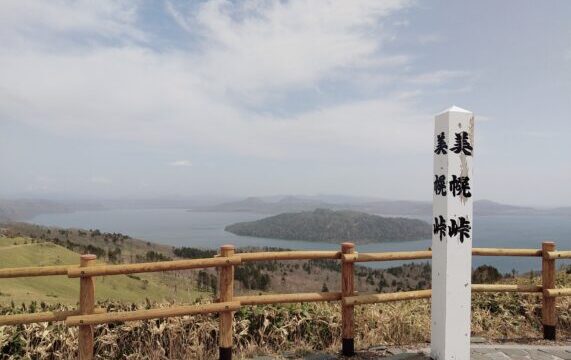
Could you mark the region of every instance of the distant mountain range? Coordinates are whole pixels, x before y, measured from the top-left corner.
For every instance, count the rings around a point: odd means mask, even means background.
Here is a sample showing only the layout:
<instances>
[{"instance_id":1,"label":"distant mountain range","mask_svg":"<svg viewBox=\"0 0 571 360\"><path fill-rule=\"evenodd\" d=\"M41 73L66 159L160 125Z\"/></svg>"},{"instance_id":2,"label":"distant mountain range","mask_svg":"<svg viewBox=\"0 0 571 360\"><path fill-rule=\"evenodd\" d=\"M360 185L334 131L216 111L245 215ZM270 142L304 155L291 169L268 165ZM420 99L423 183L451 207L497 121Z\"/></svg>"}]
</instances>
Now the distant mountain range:
<instances>
[{"instance_id":1,"label":"distant mountain range","mask_svg":"<svg viewBox=\"0 0 571 360\"><path fill-rule=\"evenodd\" d=\"M223 196L204 196L182 197L173 196L163 197L134 199L64 200L60 201L37 199L0 199L0 221L16 221L27 220L41 214L54 213L66 213L84 210L126 209L153 209L168 208L191 209L188 211L215 212L251 212L270 215L288 212L311 211L318 208L334 210L351 210L389 216L432 216L432 203L428 201L416 201L390 200L367 197L358 197L339 195L295 196L287 195L277 195L264 197L250 197L240 200L235 197ZM508 205L486 200L475 201L474 210L476 215L548 215L571 216L571 207L564 207L545 209Z\"/></svg>"},{"instance_id":2,"label":"distant mountain range","mask_svg":"<svg viewBox=\"0 0 571 360\"><path fill-rule=\"evenodd\" d=\"M67 199L57 200L25 198L19 199L4 199L0 198L0 222L29 220L37 215L55 213L68 213L80 211L119 209L186 209L193 208L197 206L208 206L218 204L222 202L237 199L236 197L220 196L195 196L191 197L177 196L163 196L165 197L141 198L121 198L90 200Z\"/></svg>"},{"instance_id":3,"label":"distant mountain range","mask_svg":"<svg viewBox=\"0 0 571 360\"><path fill-rule=\"evenodd\" d=\"M92 210L101 209L102 207L94 203L81 202L69 203L58 202L49 200L35 199L24 199L12 200L0 199L0 221L12 221L25 220L41 214L58 213L68 213L80 210Z\"/></svg>"},{"instance_id":4,"label":"distant mountain range","mask_svg":"<svg viewBox=\"0 0 571 360\"><path fill-rule=\"evenodd\" d=\"M238 223L227 226L224 230L238 235L291 240L299 240L337 243L341 241L352 241L359 244L387 242L395 242L427 239L431 237L430 224L422 220L398 217L383 217L362 212L343 210L316 209L312 211L305 211L293 213L285 213L260 219L255 221Z\"/></svg>"},{"instance_id":5,"label":"distant mountain range","mask_svg":"<svg viewBox=\"0 0 571 360\"><path fill-rule=\"evenodd\" d=\"M427 201L381 200L371 200L363 199L359 201L345 202L329 202L316 198L305 198L290 196L285 196L279 199L272 201L256 197L250 197L242 200L223 203L216 205L194 207L191 211L234 212L252 212L264 214L276 214L288 212L310 211L318 208L334 210L350 210L382 215L397 216L432 216L432 203ZM546 209L508 205L486 200L479 200L474 202L474 215L571 215L571 207L565 207Z\"/></svg>"}]
</instances>

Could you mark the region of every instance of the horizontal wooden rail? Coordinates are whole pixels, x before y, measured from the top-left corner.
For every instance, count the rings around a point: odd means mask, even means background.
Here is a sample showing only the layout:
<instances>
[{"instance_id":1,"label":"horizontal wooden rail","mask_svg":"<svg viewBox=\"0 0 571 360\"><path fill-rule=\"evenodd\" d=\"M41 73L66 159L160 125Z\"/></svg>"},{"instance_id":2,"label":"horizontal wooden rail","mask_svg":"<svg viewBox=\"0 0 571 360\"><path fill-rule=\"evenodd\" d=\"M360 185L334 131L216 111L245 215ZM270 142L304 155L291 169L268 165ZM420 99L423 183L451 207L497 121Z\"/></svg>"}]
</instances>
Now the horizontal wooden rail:
<instances>
[{"instance_id":1,"label":"horizontal wooden rail","mask_svg":"<svg viewBox=\"0 0 571 360\"><path fill-rule=\"evenodd\" d=\"M67 274L69 278L85 277L126 274L150 272L181 270L214 267L240 264L241 260L239 256L233 256L231 257L224 257L200 259L168 261L145 263L128 264L120 265L103 265L81 268L69 268Z\"/></svg>"},{"instance_id":2,"label":"horizontal wooden rail","mask_svg":"<svg viewBox=\"0 0 571 360\"><path fill-rule=\"evenodd\" d=\"M472 256L511 256L534 257L542 257L542 249L527 249L505 248L472 248Z\"/></svg>"},{"instance_id":3,"label":"horizontal wooden rail","mask_svg":"<svg viewBox=\"0 0 571 360\"><path fill-rule=\"evenodd\" d=\"M240 264L240 258L242 262L277 260L342 259L346 262L359 262L430 259L433 253L429 250L419 251L385 252L342 254L338 251L297 251L241 253L228 259L222 259L218 257L214 259L202 259L182 260L135 264L111 265L103 265L95 266L89 269L81 269L76 265L15 268L0 269L0 278L34 277L39 276L66 275L72 278L84 276L95 276L125 274L160 271L179 270ZM542 257L542 249L483 248L474 248L472 252L473 256L517 256ZM571 251L554 251L548 253L548 259L566 259L571 258Z\"/></svg>"},{"instance_id":4,"label":"horizontal wooden rail","mask_svg":"<svg viewBox=\"0 0 571 360\"><path fill-rule=\"evenodd\" d=\"M92 325L110 323L144 320L160 318L176 317L180 316L235 311L239 310L240 306L240 302L234 301L232 302L226 302L201 305L183 306L175 306L167 308L143 310L132 311L128 312L113 312L101 314L80 315L68 317L65 324L69 326Z\"/></svg>"},{"instance_id":5,"label":"horizontal wooden rail","mask_svg":"<svg viewBox=\"0 0 571 360\"><path fill-rule=\"evenodd\" d=\"M362 253L342 254L343 261L348 262L361 262L384 261L407 260L430 259L432 258L432 250L424 250L422 251L408 251L386 252ZM472 253L473 256L514 256L537 257L542 257L542 249L526 249L504 248L473 248ZM563 255L571 258L571 251Z\"/></svg>"},{"instance_id":6,"label":"horizontal wooden rail","mask_svg":"<svg viewBox=\"0 0 571 360\"><path fill-rule=\"evenodd\" d=\"M67 275L69 268L78 268L78 265L65 265L63 266L52 266L36 267L32 267L10 268L0 269L0 278L7 278L30 277L48 276L61 275Z\"/></svg>"},{"instance_id":7,"label":"horizontal wooden rail","mask_svg":"<svg viewBox=\"0 0 571 360\"><path fill-rule=\"evenodd\" d=\"M390 293L373 294L353 296L349 297L345 297L343 300L343 305L358 305L378 303L406 300L422 299L431 297L432 290L419 290L417 291L413 291Z\"/></svg>"},{"instance_id":8,"label":"horizontal wooden rail","mask_svg":"<svg viewBox=\"0 0 571 360\"><path fill-rule=\"evenodd\" d=\"M571 296L571 288L558 288L554 289L547 289L543 290L544 296L552 297L556 297Z\"/></svg>"},{"instance_id":9,"label":"horizontal wooden rail","mask_svg":"<svg viewBox=\"0 0 571 360\"><path fill-rule=\"evenodd\" d=\"M550 251L548 252L547 253L547 258L551 260L558 259L571 259L571 251Z\"/></svg>"},{"instance_id":10,"label":"horizontal wooden rail","mask_svg":"<svg viewBox=\"0 0 571 360\"><path fill-rule=\"evenodd\" d=\"M542 293L542 286L536 285L523 285L501 284L472 284L472 292L482 293L495 292L510 292L533 293Z\"/></svg>"},{"instance_id":11,"label":"horizontal wooden rail","mask_svg":"<svg viewBox=\"0 0 571 360\"><path fill-rule=\"evenodd\" d=\"M242 305L256 305L286 303L317 302L327 302L343 300L340 292L317 292L313 293L279 294L242 296L234 297L234 302L238 302ZM173 307L175 313L169 315L169 309L158 309L119 313L106 313L105 309L97 308L94 315L103 314L113 319L108 322L141 320L152 318L177 316L181 313L190 315L189 310L193 311L192 314L214 312L220 312L211 308L199 309L195 306ZM75 323L77 318L82 318L77 310L69 310L70 311L48 312L0 316L0 325L13 325L57 321L63 321L70 317L68 325L95 324L91 322ZM430 290L364 295L347 297L345 301L346 305L354 305L393 301L429 298L431 294ZM538 285L485 284L472 284L472 292L507 292L542 293L542 287ZM565 289L546 289L546 296L571 296L571 288ZM238 310L233 307L230 311ZM143 317L138 316L143 312ZM83 315L89 317L93 315Z\"/></svg>"},{"instance_id":12,"label":"horizontal wooden rail","mask_svg":"<svg viewBox=\"0 0 571 360\"><path fill-rule=\"evenodd\" d=\"M416 290L418 291L413 291L389 293L371 294L346 297L342 301L346 305L357 305L378 303L394 301L410 300L427 298L431 298L431 290ZM515 285L493 284L472 284L472 292L511 292L534 293L542 293L542 287L537 285ZM568 290L568 295L571 295L571 289L556 289L559 290Z\"/></svg>"},{"instance_id":13,"label":"horizontal wooden rail","mask_svg":"<svg viewBox=\"0 0 571 360\"><path fill-rule=\"evenodd\" d=\"M282 260L305 260L328 259L341 259L341 252L337 251L279 251L275 252L269 252L247 253L242 253L236 254L242 258L242 262L257 261Z\"/></svg>"},{"instance_id":14,"label":"horizontal wooden rail","mask_svg":"<svg viewBox=\"0 0 571 360\"><path fill-rule=\"evenodd\" d=\"M290 303L313 302L321 302L338 301L342 299L341 292L317 292L315 293L307 293L285 294L258 295L248 296L237 296L232 299L238 301L243 305L258 305L267 304Z\"/></svg>"},{"instance_id":15,"label":"horizontal wooden rail","mask_svg":"<svg viewBox=\"0 0 571 360\"><path fill-rule=\"evenodd\" d=\"M342 259L346 262L360 262L383 261L403 260L422 259L431 259L432 255L432 251L428 250L423 251L413 251L391 252L360 253L348 254L343 254Z\"/></svg>"},{"instance_id":16,"label":"horizontal wooden rail","mask_svg":"<svg viewBox=\"0 0 571 360\"><path fill-rule=\"evenodd\" d=\"M18 325L35 323L46 322L65 321L67 317L78 315L80 314L79 310L67 310L63 311L55 311L35 313L23 314L8 315L0 316L0 326L5 325ZM106 309L102 308L96 308L95 311L96 314L101 314L106 312Z\"/></svg>"}]
</instances>

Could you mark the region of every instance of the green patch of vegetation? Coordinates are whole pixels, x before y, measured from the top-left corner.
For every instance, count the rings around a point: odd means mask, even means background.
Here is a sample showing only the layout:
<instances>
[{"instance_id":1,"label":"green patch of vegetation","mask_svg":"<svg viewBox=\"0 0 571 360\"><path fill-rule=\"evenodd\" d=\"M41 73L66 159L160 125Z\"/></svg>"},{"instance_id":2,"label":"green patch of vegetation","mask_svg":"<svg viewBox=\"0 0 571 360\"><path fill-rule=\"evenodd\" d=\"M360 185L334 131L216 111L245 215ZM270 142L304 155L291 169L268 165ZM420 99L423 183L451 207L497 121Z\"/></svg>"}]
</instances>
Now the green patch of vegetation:
<instances>
[{"instance_id":1,"label":"green patch of vegetation","mask_svg":"<svg viewBox=\"0 0 571 360\"><path fill-rule=\"evenodd\" d=\"M502 279L502 275L500 273L495 267L487 265L483 265L476 268L472 273L472 283L479 284L494 283ZM531 277L534 278L533 274Z\"/></svg>"},{"instance_id":2,"label":"green patch of vegetation","mask_svg":"<svg viewBox=\"0 0 571 360\"><path fill-rule=\"evenodd\" d=\"M28 244L28 243L32 243L33 240L29 238L25 237L17 236L19 237L12 237L0 236L0 248L12 246Z\"/></svg>"},{"instance_id":3,"label":"green patch of vegetation","mask_svg":"<svg viewBox=\"0 0 571 360\"><path fill-rule=\"evenodd\" d=\"M212 257L217 254L216 250L203 249L184 247L176 248L173 251L174 254L179 257L191 259Z\"/></svg>"},{"instance_id":4,"label":"green patch of vegetation","mask_svg":"<svg viewBox=\"0 0 571 360\"><path fill-rule=\"evenodd\" d=\"M193 300L200 293L192 291L176 291L163 274L142 274L136 278L121 275L100 277L95 278L96 299L100 301L109 300L125 301L138 303L146 299L157 301L176 300L186 302ZM67 304L74 304L78 302L79 288L79 281L75 279L70 279L65 276L50 276L42 277L0 279L1 288L6 296L2 296L0 303L8 303L12 301L17 303L26 302L32 299L53 303L56 298L58 303ZM50 242L34 242L30 239L19 238L15 239L0 238L2 246L0 253L0 268L36 266L63 265L73 265L79 263L79 255L63 247ZM17 245L12 245L16 241Z\"/></svg>"},{"instance_id":5,"label":"green patch of vegetation","mask_svg":"<svg viewBox=\"0 0 571 360\"><path fill-rule=\"evenodd\" d=\"M138 260L149 262L168 261L172 260L173 259L161 253L151 250L146 253L144 258L137 256Z\"/></svg>"},{"instance_id":6,"label":"green patch of vegetation","mask_svg":"<svg viewBox=\"0 0 571 360\"><path fill-rule=\"evenodd\" d=\"M3 235L9 238L16 238L23 237L29 242L53 242L72 251L79 253L91 253L96 255L100 261L106 261L110 263L129 263L147 261L148 256L158 255L158 257L170 258L172 254L172 247L131 238L130 236L119 233L108 233L95 229L88 230L82 229L68 229L53 227L49 227L25 223L10 223L1 229Z\"/></svg>"}]
</instances>

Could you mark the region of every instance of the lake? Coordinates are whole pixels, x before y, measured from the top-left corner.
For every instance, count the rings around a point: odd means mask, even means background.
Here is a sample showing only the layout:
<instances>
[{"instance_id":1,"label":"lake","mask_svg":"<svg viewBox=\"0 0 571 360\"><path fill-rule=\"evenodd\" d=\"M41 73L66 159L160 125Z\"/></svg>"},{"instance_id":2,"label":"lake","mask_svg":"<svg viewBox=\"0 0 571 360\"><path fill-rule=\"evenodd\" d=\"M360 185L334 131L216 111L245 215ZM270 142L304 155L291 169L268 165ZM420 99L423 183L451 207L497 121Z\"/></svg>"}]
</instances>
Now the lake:
<instances>
[{"instance_id":1,"label":"lake","mask_svg":"<svg viewBox=\"0 0 571 360\"><path fill-rule=\"evenodd\" d=\"M233 244L238 247L251 246L265 246L287 248L299 250L306 249L338 249L339 245L333 244L259 238L235 235L224 231L225 226L236 222L256 220L268 216L263 214L240 212L190 212L183 209L112 209L114 210L84 211L62 214L47 214L38 216L29 221L41 225L95 229L107 232L118 232L149 241L176 246L207 248L216 248L224 244ZM473 240L473 247L494 247L541 248L541 241L548 240L555 241L559 249L571 250L571 217L553 216L479 216L474 219ZM474 257L473 266L485 264L493 265L503 272L509 272L513 269L523 272L541 268L540 258L488 257ZM431 239L419 241L358 245L357 250L362 252L375 251L423 250L431 246ZM401 262L385 262L381 263L364 263L368 266L385 267L397 265ZM558 265L565 262L558 260Z\"/></svg>"}]
</instances>

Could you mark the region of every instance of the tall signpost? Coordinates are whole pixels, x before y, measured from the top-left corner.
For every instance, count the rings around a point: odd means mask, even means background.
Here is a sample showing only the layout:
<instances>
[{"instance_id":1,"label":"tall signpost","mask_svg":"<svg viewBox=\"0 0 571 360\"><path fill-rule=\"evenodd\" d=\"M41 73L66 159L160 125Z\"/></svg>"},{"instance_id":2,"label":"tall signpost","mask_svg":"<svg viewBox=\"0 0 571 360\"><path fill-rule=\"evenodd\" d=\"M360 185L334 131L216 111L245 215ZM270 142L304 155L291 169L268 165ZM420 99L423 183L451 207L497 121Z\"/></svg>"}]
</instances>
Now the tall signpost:
<instances>
[{"instance_id":1,"label":"tall signpost","mask_svg":"<svg viewBox=\"0 0 571 360\"><path fill-rule=\"evenodd\" d=\"M431 338L431 357L436 360L465 360L470 358L471 271L473 211L472 184L472 162L474 150L474 118L472 113L454 106L435 116L435 128L433 153L434 159L432 262L432 305Z\"/></svg>"}]
</instances>

